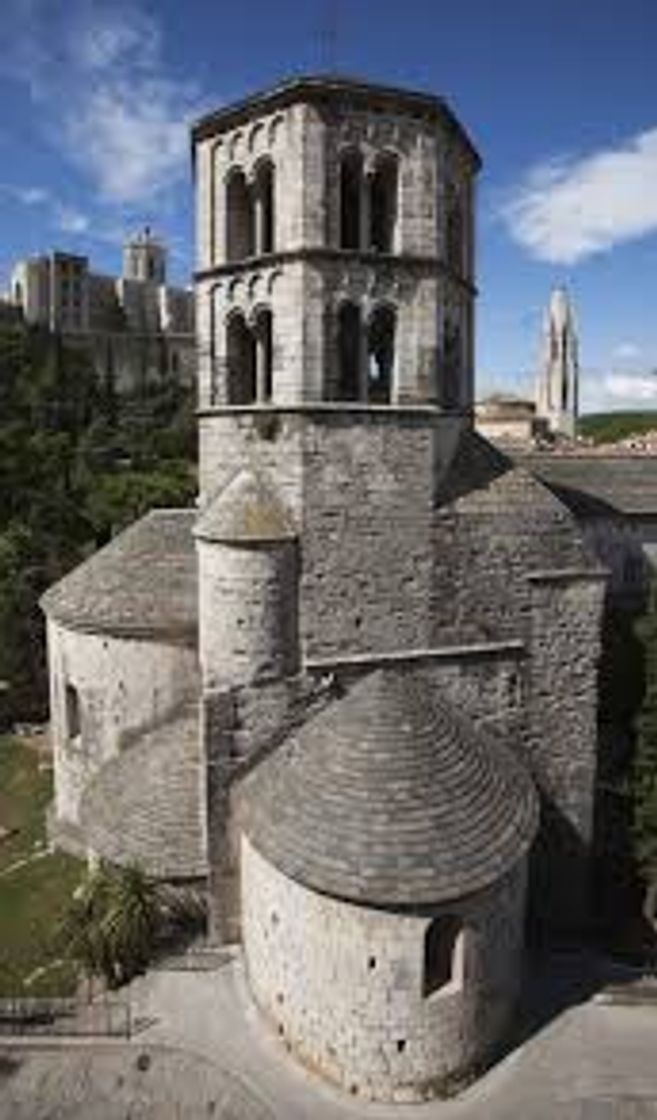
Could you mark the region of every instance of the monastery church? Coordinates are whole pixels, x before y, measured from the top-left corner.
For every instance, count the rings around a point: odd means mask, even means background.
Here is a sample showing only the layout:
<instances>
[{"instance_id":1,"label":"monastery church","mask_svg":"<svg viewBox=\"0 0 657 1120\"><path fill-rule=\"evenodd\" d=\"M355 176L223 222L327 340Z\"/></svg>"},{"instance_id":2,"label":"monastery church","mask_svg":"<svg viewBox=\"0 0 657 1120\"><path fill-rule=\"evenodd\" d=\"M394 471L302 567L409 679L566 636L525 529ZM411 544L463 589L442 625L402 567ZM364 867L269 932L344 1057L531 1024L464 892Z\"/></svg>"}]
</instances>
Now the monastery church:
<instances>
[{"instance_id":1,"label":"monastery church","mask_svg":"<svg viewBox=\"0 0 657 1120\"><path fill-rule=\"evenodd\" d=\"M334 77L296 78L204 117L193 128L197 242L195 289L199 361L200 491L197 510L153 510L47 592L43 600L48 626L55 783L50 836L63 848L123 864L136 861L155 879L207 889L213 938L241 946L252 1000L294 1058L353 1095L376 1100L419 1101L442 1091L449 1081L485 1061L508 1028L521 980L525 920L561 930L585 923L596 762L597 674L605 578L568 511L547 488L473 429L474 217L478 154L450 107L439 97Z\"/></svg>"}]
</instances>

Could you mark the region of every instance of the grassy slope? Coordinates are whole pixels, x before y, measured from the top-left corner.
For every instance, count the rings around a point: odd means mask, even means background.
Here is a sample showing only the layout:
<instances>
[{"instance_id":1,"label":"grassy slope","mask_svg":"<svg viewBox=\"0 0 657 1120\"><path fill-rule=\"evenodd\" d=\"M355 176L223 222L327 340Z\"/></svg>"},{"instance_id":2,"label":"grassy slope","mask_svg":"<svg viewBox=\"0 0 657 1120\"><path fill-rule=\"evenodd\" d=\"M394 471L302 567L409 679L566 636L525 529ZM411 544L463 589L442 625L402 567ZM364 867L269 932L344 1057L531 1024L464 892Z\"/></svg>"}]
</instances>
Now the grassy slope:
<instances>
[{"instance_id":1,"label":"grassy slope","mask_svg":"<svg viewBox=\"0 0 657 1120\"><path fill-rule=\"evenodd\" d=\"M595 443L614 442L632 435L636 435L649 431L657 429L657 410L650 411L638 411L599 413L586 415L580 418L578 424L578 431L582 436L591 437Z\"/></svg>"},{"instance_id":2,"label":"grassy slope","mask_svg":"<svg viewBox=\"0 0 657 1120\"><path fill-rule=\"evenodd\" d=\"M75 989L75 975L69 965L49 968L25 988L24 981L39 968L54 961L53 930L81 876L83 864L63 854L48 854L8 874L7 870L13 865L35 854L45 841L45 810L52 796L52 776L50 770L40 765L41 756L22 741L0 736L0 827L17 831L0 842L0 995L24 995L69 994Z\"/></svg>"}]
</instances>

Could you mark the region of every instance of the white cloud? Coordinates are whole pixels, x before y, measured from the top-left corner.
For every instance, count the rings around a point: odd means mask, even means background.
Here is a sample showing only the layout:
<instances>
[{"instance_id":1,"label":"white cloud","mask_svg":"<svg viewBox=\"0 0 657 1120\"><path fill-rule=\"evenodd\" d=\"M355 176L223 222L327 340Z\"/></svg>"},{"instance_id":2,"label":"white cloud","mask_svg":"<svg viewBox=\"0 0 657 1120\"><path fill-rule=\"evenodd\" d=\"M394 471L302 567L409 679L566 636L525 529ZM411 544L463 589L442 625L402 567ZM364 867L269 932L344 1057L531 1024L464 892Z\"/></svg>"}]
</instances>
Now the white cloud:
<instances>
[{"instance_id":1,"label":"white cloud","mask_svg":"<svg viewBox=\"0 0 657 1120\"><path fill-rule=\"evenodd\" d=\"M49 220L53 227L66 233L75 234L86 233L90 227L90 219L78 209L64 202L58 198L48 189L39 187L25 187L18 185L2 183L0 187L1 192L20 204L31 208L40 207L45 211Z\"/></svg>"},{"instance_id":2,"label":"white cloud","mask_svg":"<svg viewBox=\"0 0 657 1120\"><path fill-rule=\"evenodd\" d=\"M657 371L645 369L634 372L606 371L589 369L582 372L580 384L580 411L586 412L609 411L627 409L644 409L657 406Z\"/></svg>"},{"instance_id":3,"label":"white cloud","mask_svg":"<svg viewBox=\"0 0 657 1120\"><path fill-rule=\"evenodd\" d=\"M102 195L110 200L121 203L134 203L149 199L154 194L178 182L187 170L188 146L188 117L177 100L176 90L167 83L152 81L132 82L113 78L109 83L98 85L79 109L66 115L65 135L74 159L80 167L90 173Z\"/></svg>"},{"instance_id":4,"label":"white cloud","mask_svg":"<svg viewBox=\"0 0 657 1120\"><path fill-rule=\"evenodd\" d=\"M657 402L657 373L637 374L623 374L615 373L607 376L604 385L606 392L610 397L639 402Z\"/></svg>"},{"instance_id":5,"label":"white cloud","mask_svg":"<svg viewBox=\"0 0 657 1120\"><path fill-rule=\"evenodd\" d=\"M74 0L59 9L55 18L49 0L8 0L10 62L0 62L0 68L27 83L49 131L60 142L63 152L86 176L104 200L120 205L152 205L154 196L178 184L188 172L188 124L202 107L196 87L173 76L164 63L160 25L136 1L109 5L92 0Z\"/></svg>"},{"instance_id":6,"label":"white cloud","mask_svg":"<svg viewBox=\"0 0 657 1120\"><path fill-rule=\"evenodd\" d=\"M626 341L618 344L614 350L614 357L622 361L633 361L641 357L642 351L638 345L630 341Z\"/></svg>"},{"instance_id":7,"label":"white cloud","mask_svg":"<svg viewBox=\"0 0 657 1120\"><path fill-rule=\"evenodd\" d=\"M24 204L30 206L38 205L46 203L49 199L49 192L42 188L33 187L23 188L15 188L15 194L18 200Z\"/></svg>"},{"instance_id":8,"label":"white cloud","mask_svg":"<svg viewBox=\"0 0 657 1120\"><path fill-rule=\"evenodd\" d=\"M99 71L108 70L118 64L123 67L127 64L134 69L152 69L157 67L161 49L161 32L155 20L136 7L122 10L106 11L101 14L92 8L78 13L71 26L69 36L70 52L80 67L89 71Z\"/></svg>"},{"instance_id":9,"label":"white cloud","mask_svg":"<svg viewBox=\"0 0 657 1120\"><path fill-rule=\"evenodd\" d=\"M618 244L644 236L657 229L657 129L653 128L639 134L617 148L608 148L580 158L562 157L544 162L529 170L524 180L502 204L501 214L514 240L537 259L560 264L572 264L594 253L608 250Z\"/></svg>"},{"instance_id":10,"label":"white cloud","mask_svg":"<svg viewBox=\"0 0 657 1120\"><path fill-rule=\"evenodd\" d=\"M88 232L90 225L90 221L88 217L74 208L59 204L55 206L55 217L58 228L62 231L71 234L82 234Z\"/></svg>"}]
</instances>

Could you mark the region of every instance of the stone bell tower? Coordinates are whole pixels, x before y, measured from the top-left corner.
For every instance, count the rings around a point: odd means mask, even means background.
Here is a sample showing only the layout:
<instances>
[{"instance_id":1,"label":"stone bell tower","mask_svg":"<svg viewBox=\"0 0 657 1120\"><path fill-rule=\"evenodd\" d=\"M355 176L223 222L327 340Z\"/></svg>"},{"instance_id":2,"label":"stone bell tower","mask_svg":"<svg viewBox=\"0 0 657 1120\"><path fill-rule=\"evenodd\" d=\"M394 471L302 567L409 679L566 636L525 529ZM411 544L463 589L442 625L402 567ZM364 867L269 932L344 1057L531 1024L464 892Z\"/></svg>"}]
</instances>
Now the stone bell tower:
<instances>
[{"instance_id":1,"label":"stone bell tower","mask_svg":"<svg viewBox=\"0 0 657 1120\"><path fill-rule=\"evenodd\" d=\"M557 287L552 291L543 322L541 367L537 388L537 416L547 421L549 431L572 440L575 436L578 411L578 390L579 368L578 343L574 314L567 292L563 287Z\"/></svg>"},{"instance_id":2,"label":"stone bell tower","mask_svg":"<svg viewBox=\"0 0 657 1120\"><path fill-rule=\"evenodd\" d=\"M461 127L440 98L340 79L313 77L294 80L202 119L194 128L198 230L197 294L201 408L228 406L282 406L324 402L348 402L373 405L432 404L447 410L469 410L472 404L474 263L473 196L478 157Z\"/></svg>"},{"instance_id":3,"label":"stone bell tower","mask_svg":"<svg viewBox=\"0 0 657 1120\"><path fill-rule=\"evenodd\" d=\"M338 647L388 648L391 640L379 604L394 605L396 646L429 640L426 600L429 591L432 520L437 478L447 467L462 428L470 422L473 394L474 260L474 182L480 161L467 135L443 101L433 96L337 78L298 78L200 119L193 128L197 229L196 307L199 368L200 507L205 511L241 471L277 499L304 547L299 591L299 637L303 656L322 655ZM370 599L358 588L388 546L399 560L377 572ZM410 522L402 544L396 524ZM339 557L333 545L336 531L342 540Z\"/></svg>"},{"instance_id":4,"label":"stone bell tower","mask_svg":"<svg viewBox=\"0 0 657 1120\"><path fill-rule=\"evenodd\" d=\"M322 658L425 647L433 642L431 602L437 476L447 468L472 406L474 277L473 194L479 156L445 103L434 97L341 78L298 78L205 117L193 127L197 228L196 304L199 384L200 514L196 532L199 566L199 625L214 926L223 937L235 934L236 853L228 837L229 797L235 760L259 741L254 712L271 711Z\"/></svg>"},{"instance_id":5,"label":"stone bell tower","mask_svg":"<svg viewBox=\"0 0 657 1120\"><path fill-rule=\"evenodd\" d=\"M124 245L123 258L123 279L151 283L161 285L166 282L166 250L159 240L152 234L150 227L146 226L143 230L128 240Z\"/></svg>"}]
</instances>

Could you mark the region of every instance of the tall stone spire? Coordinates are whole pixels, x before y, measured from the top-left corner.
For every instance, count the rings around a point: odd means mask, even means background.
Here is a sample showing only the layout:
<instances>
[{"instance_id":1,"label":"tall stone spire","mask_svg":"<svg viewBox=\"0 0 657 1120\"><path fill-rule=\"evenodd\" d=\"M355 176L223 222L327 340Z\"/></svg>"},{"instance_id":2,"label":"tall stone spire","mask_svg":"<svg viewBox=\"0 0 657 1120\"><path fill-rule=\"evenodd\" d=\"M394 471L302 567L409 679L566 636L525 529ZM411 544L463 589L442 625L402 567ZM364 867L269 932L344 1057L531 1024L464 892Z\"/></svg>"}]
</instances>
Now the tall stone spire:
<instances>
[{"instance_id":1,"label":"tall stone spire","mask_svg":"<svg viewBox=\"0 0 657 1120\"><path fill-rule=\"evenodd\" d=\"M578 380L579 374L578 341L574 313L565 288L556 286L552 291L543 322L541 364L537 386L537 416L545 420L551 433L573 439L575 435L578 410Z\"/></svg>"}]
</instances>

